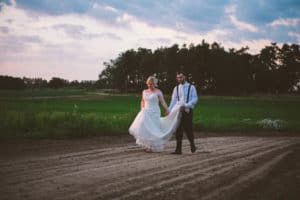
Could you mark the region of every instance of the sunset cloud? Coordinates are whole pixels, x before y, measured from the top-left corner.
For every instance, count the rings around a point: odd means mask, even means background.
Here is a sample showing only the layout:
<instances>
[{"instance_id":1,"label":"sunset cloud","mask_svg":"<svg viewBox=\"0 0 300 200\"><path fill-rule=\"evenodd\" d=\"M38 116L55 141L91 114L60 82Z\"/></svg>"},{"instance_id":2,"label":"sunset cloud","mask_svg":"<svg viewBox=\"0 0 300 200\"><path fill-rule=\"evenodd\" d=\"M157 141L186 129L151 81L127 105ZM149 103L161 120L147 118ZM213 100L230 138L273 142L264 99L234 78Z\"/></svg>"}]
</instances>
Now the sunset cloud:
<instances>
[{"instance_id":1,"label":"sunset cloud","mask_svg":"<svg viewBox=\"0 0 300 200\"><path fill-rule=\"evenodd\" d=\"M127 1L105 0L62 0L0 0L0 74L7 75L50 78L56 76L72 80L96 80L103 67L103 63L116 58L118 54L128 49L135 49L139 47L154 49L164 46L170 46L176 43L180 45L194 43L200 43L204 40L210 43L217 42L226 48L239 48L247 46L250 48L249 52L254 54L259 52L263 47L273 42L280 44L287 43L300 43L299 31L300 27L300 15L298 2L290 0L283 3L268 2L259 0L249 1L226 0L214 1L187 1L183 0L163 1L141 1L137 0Z\"/></svg>"}]
</instances>

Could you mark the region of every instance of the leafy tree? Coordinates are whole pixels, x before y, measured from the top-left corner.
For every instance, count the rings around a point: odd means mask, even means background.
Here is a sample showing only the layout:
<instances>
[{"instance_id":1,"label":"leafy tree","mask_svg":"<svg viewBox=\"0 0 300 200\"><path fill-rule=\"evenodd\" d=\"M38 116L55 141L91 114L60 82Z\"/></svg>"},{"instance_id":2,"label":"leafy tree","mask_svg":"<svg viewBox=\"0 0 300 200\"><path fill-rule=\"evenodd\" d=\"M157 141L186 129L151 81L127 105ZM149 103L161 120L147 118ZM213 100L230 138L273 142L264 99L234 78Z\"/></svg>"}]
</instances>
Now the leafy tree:
<instances>
[{"instance_id":1,"label":"leafy tree","mask_svg":"<svg viewBox=\"0 0 300 200\"><path fill-rule=\"evenodd\" d=\"M183 44L180 48L177 43L169 47L161 47L153 51L145 48L131 49L122 53L115 59L104 63L105 68L101 73L97 82L102 88L105 87L119 89L124 92L132 91L139 92L145 87L145 81L148 76L154 74L159 80L159 87L165 92L171 92L173 88L176 84L175 75L178 70L184 70L188 75L188 80L194 84L201 93L228 94L244 94L256 92L281 93L296 91L297 83L299 86L300 78L300 64L299 45L283 45L281 49L276 43L272 43L261 50L259 54L253 55L248 53L249 47L244 47L237 49L232 48L227 51L217 42L210 44L203 40L201 44Z\"/></svg>"},{"instance_id":2,"label":"leafy tree","mask_svg":"<svg viewBox=\"0 0 300 200\"><path fill-rule=\"evenodd\" d=\"M64 79L56 77L53 77L49 82L49 87L52 88L59 88L66 87L68 85L68 81Z\"/></svg>"},{"instance_id":3,"label":"leafy tree","mask_svg":"<svg viewBox=\"0 0 300 200\"><path fill-rule=\"evenodd\" d=\"M3 90L11 89L16 90L20 90L25 88L25 84L23 80L20 78L8 76L0 76L0 89Z\"/></svg>"}]
</instances>

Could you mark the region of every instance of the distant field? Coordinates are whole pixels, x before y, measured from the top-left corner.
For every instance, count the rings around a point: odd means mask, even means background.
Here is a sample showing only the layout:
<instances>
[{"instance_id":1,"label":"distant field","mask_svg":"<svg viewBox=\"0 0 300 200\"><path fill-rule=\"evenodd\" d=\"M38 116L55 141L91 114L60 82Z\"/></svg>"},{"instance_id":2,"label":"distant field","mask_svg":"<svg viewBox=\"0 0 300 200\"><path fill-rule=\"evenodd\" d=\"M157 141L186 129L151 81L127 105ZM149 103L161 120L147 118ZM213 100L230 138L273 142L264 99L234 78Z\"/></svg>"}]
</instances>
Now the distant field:
<instances>
[{"instance_id":1,"label":"distant field","mask_svg":"<svg viewBox=\"0 0 300 200\"><path fill-rule=\"evenodd\" d=\"M93 91L62 89L58 90L50 89L44 90L6 91L0 91L0 131L2 137L66 137L107 134L128 134L128 128L139 110L140 94L133 94L123 95L103 93L103 91ZM256 131L269 131L300 132L300 96L235 97L211 96L200 96L199 101L194 111L194 126L196 131L212 131L221 133L231 131L249 132ZM166 96L168 103L170 97Z\"/></svg>"}]
</instances>

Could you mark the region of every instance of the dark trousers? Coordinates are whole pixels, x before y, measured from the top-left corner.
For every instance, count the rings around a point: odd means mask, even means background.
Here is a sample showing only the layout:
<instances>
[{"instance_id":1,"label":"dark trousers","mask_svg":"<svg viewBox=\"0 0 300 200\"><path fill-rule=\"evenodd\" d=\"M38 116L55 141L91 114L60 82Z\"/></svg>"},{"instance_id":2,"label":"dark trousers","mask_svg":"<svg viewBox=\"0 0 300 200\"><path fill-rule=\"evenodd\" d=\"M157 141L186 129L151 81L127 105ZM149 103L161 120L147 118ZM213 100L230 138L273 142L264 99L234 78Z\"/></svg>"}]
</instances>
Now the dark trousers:
<instances>
[{"instance_id":1,"label":"dark trousers","mask_svg":"<svg viewBox=\"0 0 300 200\"><path fill-rule=\"evenodd\" d=\"M176 139L177 143L176 148L176 152L181 152L182 150L182 146L183 132L184 130L190 143L191 147L195 146L194 142L193 125L192 126L193 113L191 109L189 113L187 113L183 111L181 121L179 126L176 132Z\"/></svg>"}]
</instances>

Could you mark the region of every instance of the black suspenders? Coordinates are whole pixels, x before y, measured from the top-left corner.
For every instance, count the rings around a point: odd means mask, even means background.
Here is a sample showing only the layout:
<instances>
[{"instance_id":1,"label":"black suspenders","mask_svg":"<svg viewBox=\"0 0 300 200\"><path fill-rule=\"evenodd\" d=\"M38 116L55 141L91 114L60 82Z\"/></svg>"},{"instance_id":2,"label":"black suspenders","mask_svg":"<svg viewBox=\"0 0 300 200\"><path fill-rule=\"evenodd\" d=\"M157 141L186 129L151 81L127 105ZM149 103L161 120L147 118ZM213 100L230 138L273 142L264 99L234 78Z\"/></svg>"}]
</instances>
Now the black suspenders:
<instances>
[{"instance_id":1,"label":"black suspenders","mask_svg":"<svg viewBox=\"0 0 300 200\"><path fill-rule=\"evenodd\" d=\"M176 88L177 92L177 99L179 102L180 99L179 98L178 87L179 87L178 84Z\"/></svg>"},{"instance_id":2,"label":"black suspenders","mask_svg":"<svg viewBox=\"0 0 300 200\"><path fill-rule=\"evenodd\" d=\"M189 84L188 91L186 104L187 103L189 102L190 93L191 85L193 84ZM179 97L178 90L178 86L176 87L177 93L177 100L179 101L180 100Z\"/></svg>"},{"instance_id":3,"label":"black suspenders","mask_svg":"<svg viewBox=\"0 0 300 200\"><path fill-rule=\"evenodd\" d=\"M188 91L186 104L187 102L188 104L190 95L191 84L189 84Z\"/></svg>"}]
</instances>

